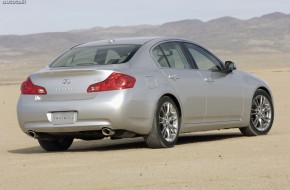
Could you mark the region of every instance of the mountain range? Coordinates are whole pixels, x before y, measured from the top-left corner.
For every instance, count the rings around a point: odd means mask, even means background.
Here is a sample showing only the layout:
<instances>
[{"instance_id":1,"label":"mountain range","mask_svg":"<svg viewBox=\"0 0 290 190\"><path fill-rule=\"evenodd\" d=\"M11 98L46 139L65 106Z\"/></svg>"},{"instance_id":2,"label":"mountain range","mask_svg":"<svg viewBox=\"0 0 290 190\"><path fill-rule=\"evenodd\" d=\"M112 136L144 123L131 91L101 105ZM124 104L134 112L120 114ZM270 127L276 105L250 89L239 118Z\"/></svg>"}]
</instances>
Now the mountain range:
<instances>
[{"instance_id":1,"label":"mountain range","mask_svg":"<svg viewBox=\"0 0 290 190\"><path fill-rule=\"evenodd\" d=\"M89 29L75 30L64 32L57 32L41 33L25 35L0 35L0 62L10 62L14 60L22 60L47 61L69 48L78 44L101 39L110 39L120 37L145 36L162 36L179 37L191 40L201 44L215 52L222 53L236 53L259 52L290 52L290 14L276 12L259 17L252 18L247 20L242 20L231 17L223 17L205 22L195 19L184 20L165 23L161 25L118 26L105 28L101 27L97 27Z\"/></svg>"}]
</instances>

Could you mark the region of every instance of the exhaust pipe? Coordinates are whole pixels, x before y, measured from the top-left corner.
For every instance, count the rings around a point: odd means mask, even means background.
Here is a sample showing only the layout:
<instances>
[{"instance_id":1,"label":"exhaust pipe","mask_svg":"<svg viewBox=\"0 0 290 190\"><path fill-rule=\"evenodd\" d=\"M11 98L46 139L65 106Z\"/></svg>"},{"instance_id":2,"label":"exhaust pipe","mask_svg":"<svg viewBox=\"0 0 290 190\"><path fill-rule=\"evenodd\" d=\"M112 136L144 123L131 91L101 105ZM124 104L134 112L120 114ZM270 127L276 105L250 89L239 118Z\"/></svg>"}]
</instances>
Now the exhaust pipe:
<instances>
[{"instance_id":1,"label":"exhaust pipe","mask_svg":"<svg viewBox=\"0 0 290 190\"><path fill-rule=\"evenodd\" d=\"M40 137L39 136L36 132L30 130L30 131L27 132L27 135L31 137L36 139Z\"/></svg>"},{"instance_id":2,"label":"exhaust pipe","mask_svg":"<svg viewBox=\"0 0 290 190\"><path fill-rule=\"evenodd\" d=\"M35 139L48 140L56 140L57 138L58 137L48 134L42 133L38 133L34 131L30 130L28 132L27 130L27 135Z\"/></svg>"},{"instance_id":3,"label":"exhaust pipe","mask_svg":"<svg viewBox=\"0 0 290 190\"><path fill-rule=\"evenodd\" d=\"M111 136L115 134L115 131L109 128L103 128L102 130L102 134L105 136Z\"/></svg>"}]
</instances>

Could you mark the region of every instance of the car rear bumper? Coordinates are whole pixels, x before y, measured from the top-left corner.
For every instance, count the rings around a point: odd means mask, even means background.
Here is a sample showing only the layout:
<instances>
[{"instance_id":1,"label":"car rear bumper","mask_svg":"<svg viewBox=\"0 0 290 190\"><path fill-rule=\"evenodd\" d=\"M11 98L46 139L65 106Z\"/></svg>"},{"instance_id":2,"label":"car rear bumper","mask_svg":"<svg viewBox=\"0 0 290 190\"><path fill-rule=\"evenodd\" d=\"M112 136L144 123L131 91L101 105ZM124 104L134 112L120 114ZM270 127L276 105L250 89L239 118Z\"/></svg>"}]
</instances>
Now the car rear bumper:
<instances>
[{"instance_id":1,"label":"car rear bumper","mask_svg":"<svg viewBox=\"0 0 290 190\"><path fill-rule=\"evenodd\" d=\"M44 98L40 96L30 95L21 95L18 102L17 109L18 121L22 131L26 133L30 130L37 132L50 133L79 132L84 131L92 131L101 130L106 127L116 130L124 130L139 134L149 134L152 124L152 105L148 104L144 105L146 101L142 100L143 95L136 99L132 98L132 91L128 90L122 90L120 91L111 91L94 94L96 95L88 99L70 100L63 101L65 100L58 101L54 99ZM48 115L54 112L65 112L67 111L77 112L77 118L74 124L55 124L51 122Z\"/></svg>"}]
</instances>

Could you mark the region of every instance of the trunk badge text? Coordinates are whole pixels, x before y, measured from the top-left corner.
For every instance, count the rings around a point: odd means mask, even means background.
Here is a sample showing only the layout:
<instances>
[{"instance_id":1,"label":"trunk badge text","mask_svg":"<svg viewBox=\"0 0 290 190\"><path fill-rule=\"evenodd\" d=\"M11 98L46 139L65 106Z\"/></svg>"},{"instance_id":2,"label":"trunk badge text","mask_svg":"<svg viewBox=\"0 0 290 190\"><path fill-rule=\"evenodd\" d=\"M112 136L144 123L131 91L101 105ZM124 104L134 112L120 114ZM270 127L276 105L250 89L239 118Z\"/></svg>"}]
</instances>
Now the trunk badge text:
<instances>
[{"instance_id":1,"label":"trunk badge text","mask_svg":"<svg viewBox=\"0 0 290 190\"><path fill-rule=\"evenodd\" d=\"M62 82L64 84L70 84L71 82L71 80L69 79L63 79Z\"/></svg>"}]
</instances>

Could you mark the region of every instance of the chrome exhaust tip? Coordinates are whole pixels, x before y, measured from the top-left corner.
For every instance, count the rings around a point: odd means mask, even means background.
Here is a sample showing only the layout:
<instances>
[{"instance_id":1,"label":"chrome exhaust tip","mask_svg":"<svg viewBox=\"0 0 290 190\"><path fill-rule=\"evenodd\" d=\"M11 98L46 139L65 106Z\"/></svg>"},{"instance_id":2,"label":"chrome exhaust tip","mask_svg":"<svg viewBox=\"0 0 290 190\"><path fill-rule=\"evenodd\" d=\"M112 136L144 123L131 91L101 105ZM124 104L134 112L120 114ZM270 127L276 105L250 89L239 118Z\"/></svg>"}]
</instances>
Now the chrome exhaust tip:
<instances>
[{"instance_id":1,"label":"chrome exhaust tip","mask_svg":"<svg viewBox=\"0 0 290 190\"><path fill-rule=\"evenodd\" d=\"M109 128L103 128L102 130L102 134L105 136L111 136L115 134L115 131Z\"/></svg>"},{"instance_id":2,"label":"chrome exhaust tip","mask_svg":"<svg viewBox=\"0 0 290 190\"><path fill-rule=\"evenodd\" d=\"M30 131L27 132L27 135L33 138L37 139L39 137L36 132L30 130Z\"/></svg>"}]
</instances>

